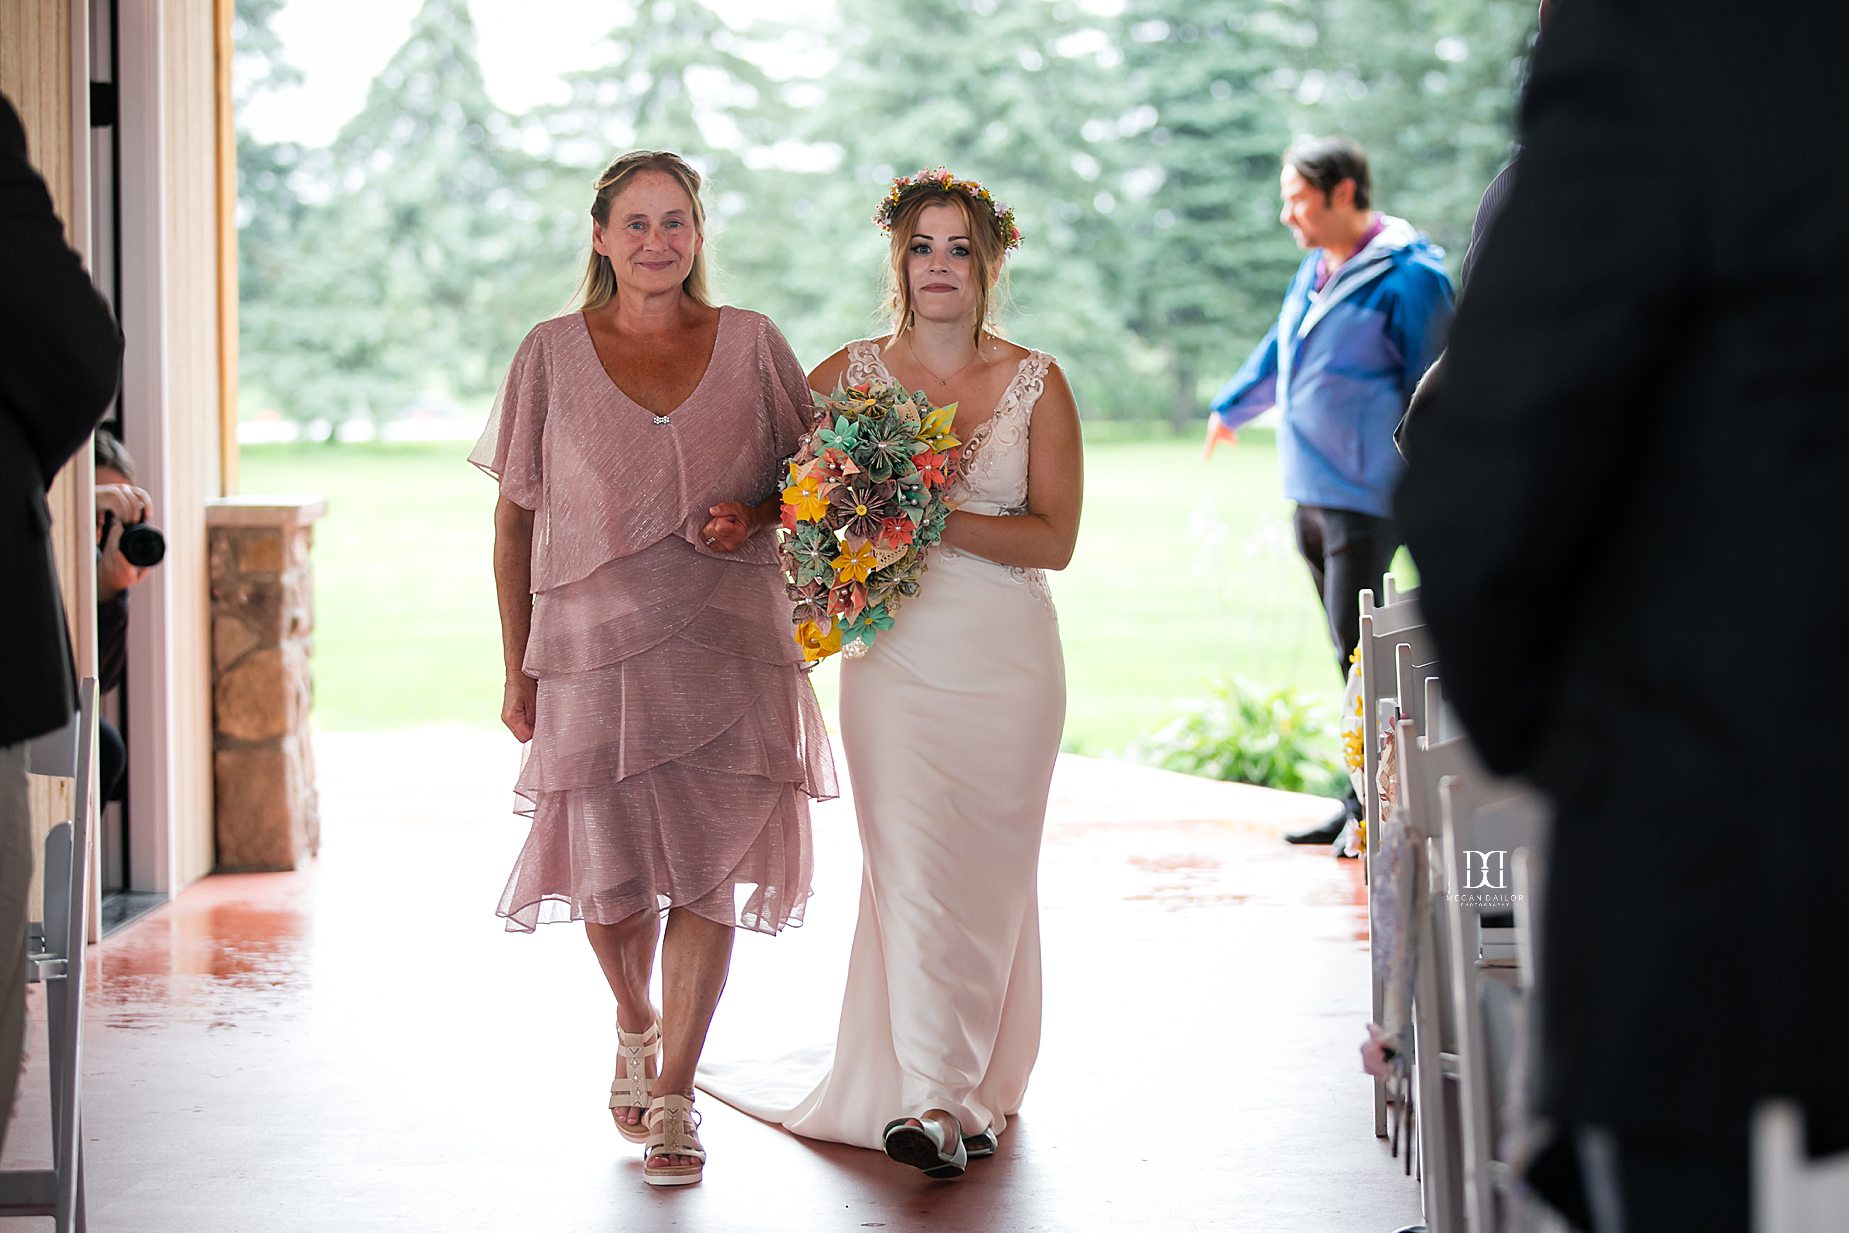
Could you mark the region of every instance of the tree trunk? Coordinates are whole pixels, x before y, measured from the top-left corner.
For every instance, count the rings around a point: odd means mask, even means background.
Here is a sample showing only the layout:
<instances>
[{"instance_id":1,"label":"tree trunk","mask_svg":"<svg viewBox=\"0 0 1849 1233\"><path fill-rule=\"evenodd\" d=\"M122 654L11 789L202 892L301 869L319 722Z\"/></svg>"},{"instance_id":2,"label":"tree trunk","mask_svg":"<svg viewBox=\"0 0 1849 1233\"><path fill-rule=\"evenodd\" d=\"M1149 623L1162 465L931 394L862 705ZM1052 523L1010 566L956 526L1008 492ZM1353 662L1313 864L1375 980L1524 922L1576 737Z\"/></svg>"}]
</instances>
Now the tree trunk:
<instances>
[{"instance_id":1,"label":"tree trunk","mask_svg":"<svg viewBox=\"0 0 1849 1233\"><path fill-rule=\"evenodd\" d=\"M1179 354L1173 354L1170 369L1172 384L1169 418L1170 426L1178 435L1188 431L1190 424L1201 416L1202 410L1198 403L1196 370L1191 360Z\"/></svg>"}]
</instances>

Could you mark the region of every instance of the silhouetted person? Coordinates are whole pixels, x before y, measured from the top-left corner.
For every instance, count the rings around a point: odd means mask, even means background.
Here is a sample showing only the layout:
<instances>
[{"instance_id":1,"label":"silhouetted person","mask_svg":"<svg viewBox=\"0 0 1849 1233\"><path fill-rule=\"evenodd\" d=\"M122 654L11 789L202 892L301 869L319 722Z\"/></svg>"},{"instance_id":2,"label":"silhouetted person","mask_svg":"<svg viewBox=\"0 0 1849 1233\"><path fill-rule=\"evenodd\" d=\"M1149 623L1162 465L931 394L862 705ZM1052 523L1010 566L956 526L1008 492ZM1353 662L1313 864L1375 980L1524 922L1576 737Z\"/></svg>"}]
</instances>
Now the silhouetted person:
<instances>
[{"instance_id":1,"label":"silhouetted person","mask_svg":"<svg viewBox=\"0 0 1849 1233\"><path fill-rule=\"evenodd\" d=\"M10 103L0 96L0 597L0 870L0 1140L3 1144L19 1074L24 1020L27 900L34 856L26 780L26 742L67 724L75 710L72 657L52 551L46 491L58 469L85 442L115 393L122 347L115 321L65 238L44 183L28 162L23 128Z\"/></svg>"},{"instance_id":2,"label":"silhouetted person","mask_svg":"<svg viewBox=\"0 0 1849 1233\"><path fill-rule=\"evenodd\" d=\"M1849 7L1838 0L1794 0L1771 9L1721 0L1573 0L1558 7L1541 41L1524 111L1521 172L1464 296L1439 383L1408 427L1409 472L1397 499L1448 694L1488 765L1536 781L1556 805L1543 917L1538 1108L1557 1136L1530 1172L1540 1190L1598 1230L1747 1230L1749 1117L1767 1097L1799 1099L1818 1145L1843 1146L1849 1077L1839 1058L1849 972L1841 936L1842 759L1849 692L1849 576L1841 559L1841 489L1849 473L1849 243L1843 242Z\"/></svg>"}]
</instances>

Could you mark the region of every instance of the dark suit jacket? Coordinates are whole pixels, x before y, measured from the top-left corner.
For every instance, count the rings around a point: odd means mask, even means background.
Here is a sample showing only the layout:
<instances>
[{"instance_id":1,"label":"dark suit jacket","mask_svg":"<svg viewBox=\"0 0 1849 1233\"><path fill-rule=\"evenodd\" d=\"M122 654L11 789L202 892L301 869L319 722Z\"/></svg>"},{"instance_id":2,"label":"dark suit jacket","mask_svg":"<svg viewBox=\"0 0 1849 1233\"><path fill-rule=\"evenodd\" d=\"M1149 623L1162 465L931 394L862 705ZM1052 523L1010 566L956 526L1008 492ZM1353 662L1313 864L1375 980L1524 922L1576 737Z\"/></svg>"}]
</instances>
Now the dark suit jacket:
<instances>
[{"instance_id":1,"label":"dark suit jacket","mask_svg":"<svg viewBox=\"0 0 1849 1233\"><path fill-rule=\"evenodd\" d=\"M60 466L85 442L108 405L117 385L122 345L112 314L94 289L76 254L68 247L44 183L28 163L22 126L10 104L0 97L0 746L14 744L66 723L74 707L71 654L49 538L50 520L45 492Z\"/></svg>"},{"instance_id":2,"label":"dark suit jacket","mask_svg":"<svg viewBox=\"0 0 1849 1233\"><path fill-rule=\"evenodd\" d=\"M1473 220L1469 244L1461 266L1458 291L1460 298L1468 287L1477 258L1480 254L1513 186L1517 162L1511 161L1494 177L1481 196ZM1404 456L1407 425L1442 382L1444 360L1442 354L1427 371L1413 395L1394 433L1394 443Z\"/></svg>"},{"instance_id":3,"label":"dark suit jacket","mask_svg":"<svg viewBox=\"0 0 1849 1233\"><path fill-rule=\"evenodd\" d=\"M1842 549L1843 489L1849 478L1849 95L1849 3L1790 0L1771 9L1724 0L1577 0L1560 6L1541 43L1524 111L1521 172L1463 296L1442 379L1408 429L1409 469L1397 502L1450 697L1489 765L1536 780L1559 807L1544 919L1542 1109L1562 1123L1709 1137L1738 1133L1752 1104L1770 1093L1796 1093L1816 1116L1849 1109L1849 1068L1840 1061L1849 961L1843 919L1844 751L1849 748L1849 582Z\"/></svg>"}]
</instances>

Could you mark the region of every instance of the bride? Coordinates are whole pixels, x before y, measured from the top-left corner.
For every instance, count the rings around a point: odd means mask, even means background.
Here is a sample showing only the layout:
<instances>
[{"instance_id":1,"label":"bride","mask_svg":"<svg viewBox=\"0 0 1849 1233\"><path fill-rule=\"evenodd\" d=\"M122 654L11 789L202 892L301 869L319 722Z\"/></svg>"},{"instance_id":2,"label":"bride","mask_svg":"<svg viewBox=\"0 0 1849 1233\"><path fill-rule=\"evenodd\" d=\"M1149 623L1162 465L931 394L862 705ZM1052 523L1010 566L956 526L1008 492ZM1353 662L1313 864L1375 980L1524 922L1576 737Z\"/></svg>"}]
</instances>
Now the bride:
<instances>
[{"instance_id":1,"label":"bride","mask_svg":"<svg viewBox=\"0 0 1849 1233\"><path fill-rule=\"evenodd\" d=\"M956 407L954 430L965 444L951 515L921 588L863 657L842 664L840 719L864 856L859 914L832 1062L823 1076L703 1069L701 1085L739 1108L805 1136L874 1148L933 1177L958 1177L970 1156L993 1155L1009 1114L1017 1111L1038 1050L1041 995L1036 873L1048 791L1065 715L1064 668L1056 618L1042 570L1063 568L1072 556L1083 491L1080 429L1072 393L1054 360L1001 338L990 326L993 297L1006 255L1021 241L1013 217L982 185L938 170L896 180L876 219L890 235L891 335L849 343L809 374L810 387L824 393L865 382L891 382Z\"/></svg>"}]
</instances>

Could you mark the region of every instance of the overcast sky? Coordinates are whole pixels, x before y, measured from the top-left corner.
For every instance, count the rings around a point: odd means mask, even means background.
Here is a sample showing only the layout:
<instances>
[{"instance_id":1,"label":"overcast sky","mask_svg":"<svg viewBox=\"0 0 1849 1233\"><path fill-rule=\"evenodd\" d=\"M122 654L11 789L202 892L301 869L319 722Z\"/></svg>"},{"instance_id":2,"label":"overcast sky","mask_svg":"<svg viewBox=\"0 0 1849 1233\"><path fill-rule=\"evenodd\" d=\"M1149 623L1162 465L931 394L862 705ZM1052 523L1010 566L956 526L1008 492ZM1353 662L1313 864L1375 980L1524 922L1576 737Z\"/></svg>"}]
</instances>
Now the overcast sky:
<instances>
[{"instance_id":1,"label":"overcast sky","mask_svg":"<svg viewBox=\"0 0 1849 1233\"><path fill-rule=\"evenodd\" d=\"M405 39L421 0L291 0L274 24L288 57L306 78L301 88L261 96L241 118L259 140L326 144L363 103L367 86ZM598 63L597 46L625 9L606 0L470 0L479 38L478 52L489 93L504 110L520 114L539 102L562 100L561 74ZM708 6L738 27L757 13L801 20L833 9L833 0L708 0Z\"/></svg>"}]
</instances>

